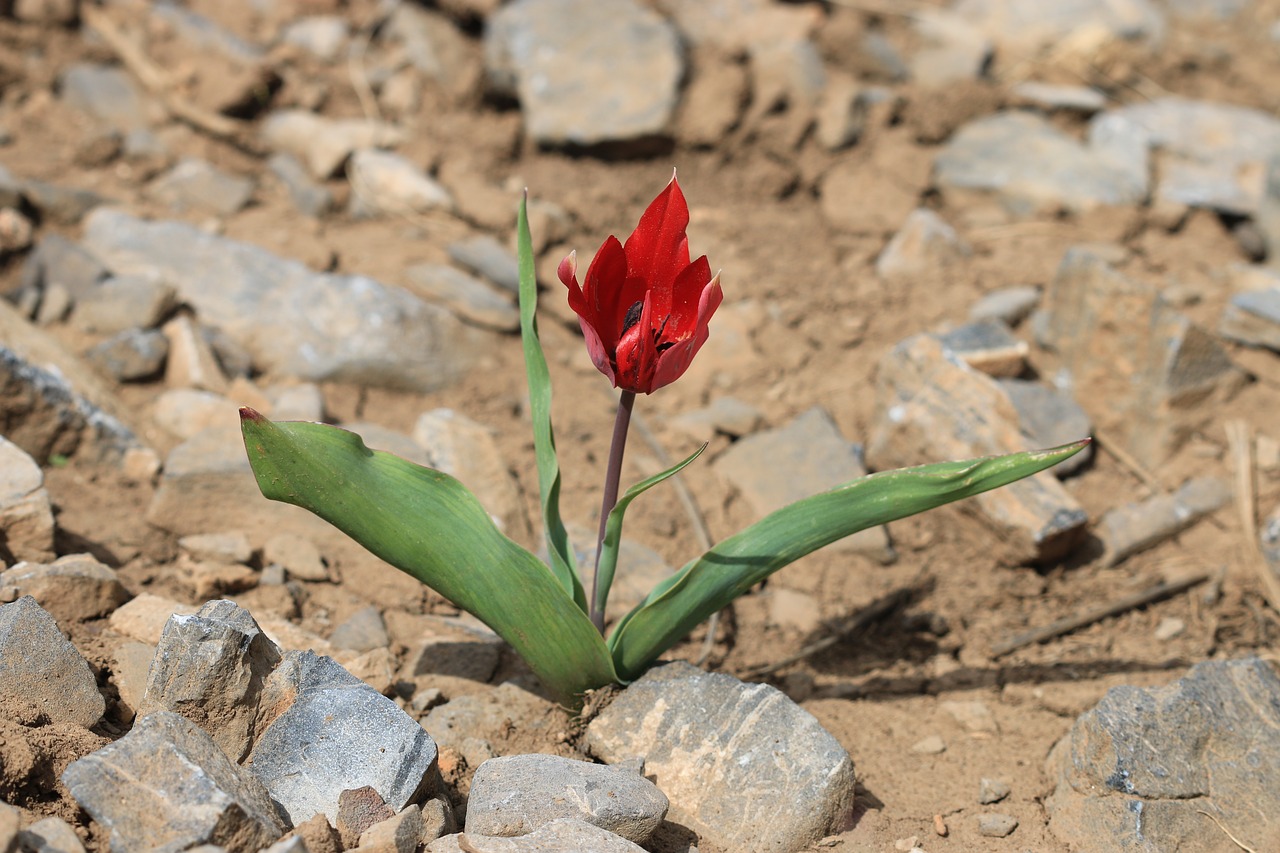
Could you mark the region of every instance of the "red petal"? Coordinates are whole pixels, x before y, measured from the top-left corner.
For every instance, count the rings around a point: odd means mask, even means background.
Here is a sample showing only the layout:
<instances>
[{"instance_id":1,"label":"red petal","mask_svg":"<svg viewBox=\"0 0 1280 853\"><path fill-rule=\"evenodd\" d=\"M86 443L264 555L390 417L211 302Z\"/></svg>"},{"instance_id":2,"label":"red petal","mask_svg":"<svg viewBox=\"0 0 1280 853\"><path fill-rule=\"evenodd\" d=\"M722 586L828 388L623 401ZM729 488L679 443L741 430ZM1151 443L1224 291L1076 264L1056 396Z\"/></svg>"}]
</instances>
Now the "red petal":
<instances>
[{"instance_id":1,"label":"red petal","mask_svg":"<svg viewBox=\"0 0 1280 853\"><path fill-rule=\"evenodd\" d=\"M606 348L613 349L617 344L621 329L622 318L630 304L619 305L627 278L627 261L622 244L615 237L609 236L597 252L588 268L583 287L586 305L584 311L574 310L594 327Z\"/></svg>"},{"instance_id":2,"label":"red petal","mask_svg":"<svg viewBox=\"0 0 1280 853\"><path fill-rule=\"evenodd\" d=\"M646 296L639 321L624 333L617 346L616 355L617 370L616 377L616 386L633 392L650 393L653 389L652 381L656 365L656 344L652 333L653 313L652 299Z\"/></svg>"},{"instance_id":3,"label":"red petal","mask_svg":"<svg viewBox=\"0 0 1280 853\"><path fill-rule=\"evenodd\" d=\"M702 291L700 296L694 333L688 340L675 344L659 355L651 384L651 390L655 390L671 383L682 376L701 347L709 337L709 320L721 303L723 298L718 272Z\"/></svg>"},{"instance_id":4,"label":"red petal","mask_svg":"<svg viewBox=\"0 0 1280 853\"><path fill-rule=\"evenodd\" d=\"M687 204L674 175L671 181L646 209L633 233L628 237L625 246L629 275L644 278L655 295L655 309L661 317L669 313L671 287L677 274L690 263L686 233L689 217Z\"/></svg>"},{"instance_id":5,"label":"red petal","mask_svg":"<svg viewBox=\"0 0 1280 853\"><path fill-rule=\"evenodd\" d=\"M580 317L579 321L589 355L596 368L609 379L612 384L617 387L617 381L611 361L611 353L605 346L596 330L589 324L585 318Z\"/></svg>"},{"instance_id":6,"label":"red petal","mask_svg":"<svg viewBox=\"0 0 1280 853\"><path fill-rule=\"evenodd\" d=\"M701 296L711 280L710 267L704 255L680 272L674 282L670 310L671 319L664 334L664 340L675 341L691 336L696 326Z\"/></svg>"}]
</instances>

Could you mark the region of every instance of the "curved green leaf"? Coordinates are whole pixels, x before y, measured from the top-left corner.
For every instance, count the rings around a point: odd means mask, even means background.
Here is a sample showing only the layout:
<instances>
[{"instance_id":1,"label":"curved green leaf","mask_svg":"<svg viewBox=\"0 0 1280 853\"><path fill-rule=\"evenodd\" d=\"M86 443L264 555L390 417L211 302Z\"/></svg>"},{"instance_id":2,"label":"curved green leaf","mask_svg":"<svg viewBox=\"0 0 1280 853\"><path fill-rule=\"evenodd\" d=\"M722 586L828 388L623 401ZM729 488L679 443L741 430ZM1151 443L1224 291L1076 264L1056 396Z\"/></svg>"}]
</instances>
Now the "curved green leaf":
<instances>
[{"instance_id":1,"label":"curved green leaf","mask_svg":"<svg viewBox=\"0 0 1280 853\"><path fill-rule=\"evenodd\" d=\"M527 216L527 194L520 202L517 217L517 241L521 335L530 401L530 410L539 483L544 536L555 576L576 604L585 612L587 608L586 595L577 572L572 548L559 511L560 474L551 419L551 384L546 360L539 340L536 317L537 297L536 271Z\"/></svg>"},{"instance_id":2,"label":"curved green leaf","mask_svg":"<svg viewBox=\"0 0 1280 853\"><path fill-rule=\"evenodd\" d=\"M784 566L824 546L869 527L880 525L1007 484L1044 470L1079 451L1089 443L1088 439L1057 448L968 461L943 463L877 473L782 508L748 528L724 540L659 585L614 628L608 643L618 675L627 682L639 676L656 658L694 629L699 623Z\"/></svg>"},{"instance_id":3,"label":"curved green leaf","mask_svg":"<svg viewBox=\"0 0 1280 853\"><path fill-rule=\"evenodd\" d=\"M259 487L266 498L301 506L331 523L380 558L415 577L483 621L515 648L548 688L567 704L577 705L583 692L617 680L604 642L582 609L567 595L544 563L499 532L478 500L457 479L382 451L369 450L358 435L332 426L299 422L274 423L250 409L242 409L242 430L247 452Z\"/></svg>"},{"instance_id":4,"label":"curved green leaf","mask_svg":"<svg viewBox=\"0 0 1280 853\"><path fill-rule=\"evenodd\" d=\"M630 503L641 494L677 473L703 453L708 445L704 443L701 447L685 459L668 469L631 486L619 499L608 515L604 539L601 545L596 584L596 613L605 614L609 591L615 573L621 537L624 514Z\"/></svg>"}]
</instances>

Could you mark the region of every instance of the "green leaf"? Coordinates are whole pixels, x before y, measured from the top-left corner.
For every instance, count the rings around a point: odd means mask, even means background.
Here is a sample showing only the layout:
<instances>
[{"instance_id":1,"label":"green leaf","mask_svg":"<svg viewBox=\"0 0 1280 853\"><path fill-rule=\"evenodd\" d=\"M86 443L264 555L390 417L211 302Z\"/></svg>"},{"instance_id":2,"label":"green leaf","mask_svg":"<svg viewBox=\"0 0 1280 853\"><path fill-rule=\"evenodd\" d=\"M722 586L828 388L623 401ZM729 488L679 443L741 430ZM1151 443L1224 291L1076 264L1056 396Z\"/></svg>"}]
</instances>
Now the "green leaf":
<instances>
[{"instance_id":1,"label":"green leaf","mask_svg":"<svg viewBox=\"0 0 1280 853\"><path fill-rule=\"evenodd\" d=\"M608 641L618 675L626 682L638 677L657 657L687 635L697 625L779 569L824 546L869 527L883 524L1002 486L1044 470L1084 448L1088 439L1057 448L960 462L950 462L877 473L784 507L744 530L724 540L659 585L615 627Z\"/></svg>"},{"instance_id":2,"label":"green leaf","mask_svg":"<svg viewBox=\"0 0 1280 853\"><path fill-rule=\"evenodd\" d=\"M304 507L337 527L380 558L415 577L483 621L515 648L548 688L567 704L578 705L582 692L617 680L605 644L583 610L567 595L544 563L499 532L478 500L457 479L384 452L367 449L359 435L327 425L297 422L274 423L250 409L240 410L246 450L260 489L267 498Z\"/></svg>"},{"instance_id":3,"label":"green leaf","mask_svg":"<svg viewBox=\"0 0 1280 853\"><path fill-rule=\"evenodd\" d=\"M595 596L596 602L596 612L605 615L609 592L615 572L621 538L624 515L629 504L637 497L652 487L662 482L680 471L704 452L708 444L704 443L700 448L682 461L662 472L646 479L630 487L619 499L609 514L606 525L605 536L601 546L597 575Z\"/></svg>"},{"instance_id":4,"label":"green leaf","mask_svg":"<svg viewBox=\"0 0 1280 853\"><path fill-rule=\"evenodd\" d=\"M560 475L551 420L551 384L546 360L539 339L536 320L537 294L536 271L527 216L527 192L519 204L517 219L517 238L521 335L530 401L530 410L539 483L544 536L554 574L573 601L586 613L587 608L586 595L578 575L572 549L559 511Z\"/></svg>"}]
</instances>

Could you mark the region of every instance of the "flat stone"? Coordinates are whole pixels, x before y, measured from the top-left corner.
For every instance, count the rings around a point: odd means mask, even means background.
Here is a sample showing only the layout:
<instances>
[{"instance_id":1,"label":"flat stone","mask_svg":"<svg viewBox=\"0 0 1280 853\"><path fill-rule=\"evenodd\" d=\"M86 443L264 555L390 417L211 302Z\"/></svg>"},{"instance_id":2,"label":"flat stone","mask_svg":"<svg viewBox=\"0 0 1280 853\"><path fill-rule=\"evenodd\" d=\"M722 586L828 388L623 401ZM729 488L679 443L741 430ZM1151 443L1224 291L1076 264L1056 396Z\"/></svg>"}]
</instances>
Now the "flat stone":
<instances>
[{"instance_id":1,"label":"flat stone","mask_svg":"<svg viewBox=\"0 0 1280 853\"><path fill-rule=\"evenodd\" d=\"M191 616L176 615L170 618L160 639L148 679L148 686L137 714L143 716L164 710L179 713L202 727L232 761L242 761L251 748L260 697L267 677L281 661L281 651L262 631L249 613L226 600L209 602Z\"/></svg>"},{"instance_id":2,"label":"flat stone","mask_svg":"<svg viewBox=\"0 0 1280 853\"><path fill-rule=\"evenodd\" d=\"M1037 316L1034 331L1040 344L1058 355L1051 373L1053 385L1079 398L1100 430L1105 430L1142 464L1156 469L1193 434L1204 427L1245 382L1245 376L1231 361L1219 341L1168 304L1153 287L1122 275L1094 253L1078 248L1067 252L1046 292L1042 313ZM1128 354L1122 361L1112 357L1117 352Z\"/></svg>"},{"instance_id":3,"label":"flat stone","mask_svg":"<svg viewBox=\"0 0 1280 853\"><path fill-rule=\"evenodd\" d=\"M639 844L645 843L662 822L669 806L667 798L653 783L634 772L553 755L526 754L498 757L484 762L474 773L468 798L466 829L468 833L507 837L525 835L553 820L564 818L583 820Z\"/></svg>"},{"instance_id":4,"label":"flat stone","mask_svg":"<svg viewBox=\"0 0 1280 853\"><path fill-rule=\"evenodd\" d=\"M922 158L918 164L905 156L900 163L896 160L883 166L858 159L847 159L835 164L821 179L819 204L824 218L834 227L856 233L886 235L895 233L918 206L921 197L929 184L928 161ZM864 202L869 197L877 198L877 204L869 205Z\"/></svg>"},{"instance_id":5,"label":"flat stone","mask_svg":"<svg viewBox=\"0 0 1280 853\"><path fill-rule=\"evenodd\" d=\"M506 461L499 451L491 429L451 409L440 408L425 412L416 420L412 433L413 440L427 452L428 466L447 473L456 478L475 494L485 508L498 522L500 528L511 529L522 519L523 505Z\"/></svg>"},{"instance_id":6,"label":"flat stone","mask_svg":"<svg viewBox=\"0 0 1280 853\"><path fill-rule=\"evenodd\" d=\"M512 294L518 294L519 286L519 272L516 256L508 247L490 235L480 235L451 243L446 248L450 259L461 266Z\"/></svg>"},{"instance_id":7,"label":"flat stone","mask_svg":"<svg viewBox=\"0 0 1280 853\"><path fill-rule=\"evenodd\" d=\"M971 249L950 225L934 212L925 208L917 208L908 215L906 220L877 258L875 265L876 273L884 278L912 277L936 272L972 253Z\"/></svg>"},{"instance_id":8,"label":"flat stone","mask_svg":"<svg viewBox=\"0 0 1280 853\"><path fill-rule=\"evenodd\" d=\"M1234 295L1225 307L1217 331L1224 337L1250 345L1265 347L1274 351L1280 351L1280 281L1276 287L1260 290L1248 291Z\"/></svg>"},{"instance_id":9,"label":"flat stone","mask_svg":"<svg viewBox=\"0 0 1280 853\"><path fill-rule=\"evenodd\" d=\"M1092 435L1092 423L1087 413L1069 394L1035 380L1003 379L999 383L1002 390L1007 394L1017 413L1019 427L1029 446L1040 448L1056 447ZM1094 448L1092 444L1050 469L1056 476L1063 477L1075 472L1089 463L1093 456Z\"/></svg>"},{"instance_id":10,"label":"flat stone","mask_svg":"<svg viewBox=\"0 0 1280 853\"><path fill-rule=\"evenodd\" d=\"M370 216L382 214L400 215L452 209L453 203L450 194L444 187L424 172L422 168L402 155L373 148L362 148L353 152L347 166L347 176L352 188L351 211L355 216Z\"/></svg>"},{"instance_id":11,"label":"flat stone","mask_svg":"<svg viewBox=\"0 0 1280 853\"><path fill-rule=\"evenodd\" d=\"M1025 81L1013 86L1011 93L1015 99L1027 104L1050 110L1060 110L1090 114L1102 111L1107 105L1106 94L1090 86L1054 84L1035 81Z\"/></svg>"},{"instance_id":12,"label":"flat stone","mask_svg":"<svg viewBox=\"0 0 1280 853\"><path fill-rule=\"evenodd\" d=\"M78 244L55 233L44 236L27 259L23 267L20 287L24 290L34 290L42 294L57 286L65 290L73 302L88 296L96 290L100 282L107 277L108 271L102 262Z\"/></svg>"},{"instance_id":13,"label":"flat stone","mask_svg":"<svg viewBox=\"0 0 1280 853\"><path fill-rule=\"evenodd\" d=\"M311 538L293 533L279 533L266 540L263 549L263 563L281 565L290 577L313 582L322 582L329 579L329 571L318 548Z\"/></svg>"},{"instance_id":14,"label":"flat stone","mask_svg":"<svg viewBox=\"0 0 1280 853\"><path fill-rule=\"evenodd\" d=\"M111 656L111 679L116 688L127 719L133 720L145 694L150 666L155 654L155 645L131 640L122 640L116 644Z\"/></svg>"},{"instance_id":15,"label":"flat stone","mask_svg":"<svg viewBox=\"0 0 1280 853\"><path fill-rule=\"evenodd\" d=\"M395 812L387 806L376 790L369 786L363 786L359 788L344 791L339 795L336 828L344 846L348 848L356 846L362 833L375 824L386 820L395 816Z\"/></svg>"},{"instance_id":16,"label":"flat stone","mask_svg":"<svg viewBox=\"0 0 1280 853\"><path fill-rule=\"evenodd\" d=\"M346 47L350 33L350 27L345 19L336 15L313 15L293 21L286 25L281 35L281 41L300 48L321 61L330 62L335 61Z\"/></svg>"},{"instance_id":17,"label":"flat stone","mask_svg":"<svg viewBox=\"0 0 1280 853\"><path fill-rule=\"evenodd\" d=\"M972 121L956 132L935 159L935 180L943 189L994 191L1017 212L1031 213L1046 206L1085 210L1101 205L1139 204L1149 195L1146 156L1149 140L1139 127L1127 135L1118 132L1118 120L1111 120L1087 146L1059 131L1043 117L1031 113L1006 111Z\"/></svg>"},{"instance_id":18,"label":"flat stone","mask_svg":"<svg viewBox=\"0 0 1280 853\"><path fill-rule=\"evenodd\" d=\"M67 68L61 77L59 95L65 103L120 131L127 131L145 128L149 123L150 105L127 71L117 66L92 63L76 63Z\"/></svg>"},{"instance_id":19,"label":"flat stone","mask_svg":"<svg viewBox=\"0 0 1280 853\"><path fill-rule=\"evenodd\" d=\"M642 853L643 848L613 833L577 819L559 819L546 824L526 835L514 838L485 836L466 833L446 835L428 844L426 848L427 853L582 853L587 850L593 853Z\"/></svg>"},{"instance_id":20,"label":"flat stone","mask_svg":"<svg viewBox=\"0 0 1280 853\"><path fill-rule=\"evenodd\" d=\"M273 843L285 829L265 788L249 773L231 762L203 730L178 714L164 712L141 718L123 738L69 765L61 778L78 802L109 831L112 853L149 849L187 849L202 843L217 843L230 851L250 853Z\"/></svg>"},{"instance_id":21,"label":"flat stone","mask_svg":"<svg viewBox=\"0 0 1280 853\"><path fill-rule=\"evenodd\" d=\"M639 755L645 758L645 772L671 800L670 820L690 827L713 846L740 851L796 851L848 826L854 797L854 771L847 752L813 717L772 686L742 683L725 674L707 674L683 662L656 667L633 683L587 726L586 743L591 753L610 764Z\"/></svg>"},{"instance_id":22,"label":"flat stone","mask_svg":"<svg viewBox=\"0 0 1280 853\"><path fill-rule=\"evenodd\" d=\"M1019 427L1019 418L1009 398L995 380L967 366L930 335L917 335L898 344L882 359L877 375L875 420L867 453L877 470L1031 450ZM971 501L998 533L1005 549L1003 559L1019 563L1056 559L1069 552L1086 531L1087 513L1050 473L1044 472L974 497Z\"/></svg>"},{"instance_id":23,"label":"flat stone","mask_svg":"<svg viewBox=\"0 0 1280 853\"><path fill-rule=\"evenodd\" d=\"M149 198L167 206L175 212L195 211L227 216L238 212L248 204L254 192L255 184L252 178L230 174L201 159L188 157L181 160L165 173L159 176L147 185L144 191Z\"/></svg>"},{"instance_id":24,"label":"flat stone","mask_svg":"<svg viewBox=\"0 0 1280 853\"><path fill-rule=\"evenodd\" d=\"M670 426L700 441L710 441L717 433L738 439L759 429L763 421L763 414L758 408L735 397L718 396L706 407L683 412L671 419Z\"/></svg>"},{"instance_id":25,"label":"flat stone","mask_svg":"<svg viewBox=\"0 0 1280 853\"><path fill-rule=\"evenodd\" d=\"M912 745L911 751L918 754L927 755L937 755L946 751L947 747L945 742L941 736L936 734L931 734Z\"/></svg>"},{"instance_id":26,"label":"flat stone","mask_svg":"<svg viewBox=\"0 0 1280 853\"><path fill-rule=\"evenodd\" d=\"M198 608L183 603L149 593L143 592L112 612L108 621L110 629L120 635L154 646L159 643L170 617L176 614L185 615L193 615Z\"/></svg>"},{"instance_id":27,"label":"flat stone","mask_svg":"<svg viewBox=\"0 0 1280 853\"><path fill-rule=\"evenodd\" d=\"M416 621L422 626L416 636L408 641L409 649L402 671L411 677L430 675L444 675L486 683L494 674L501 660L504 641L485 626L469 624L457 618L438 616L425 616Z\"/></svg>"},{"instance_id":28,"label":"flat stone","mask_svg":"<svg viewBox=\"0 0 1280 853\"><path fill-rule=\"evenodd\" d=\"M404 131L388 123L362 119L326 119L301 108L273 111L262 124L263 141L272 149L291 154L307 165L313 177L324 180L334 177L352 153L358 149L395 146L406 140Z\"/></svg>"},{"instance_id":29,"label":"flat stone","mask_svg":"<svg viewBox=\"0 0 1280 853\"><path fill-rule=\"evenodd\" d=\"M50 816L34 822L19 834L18 842L21 850L33 853L84 853L85 849L83 844L72 827L64 819L54 816Z\"/></svg>"},{"instance_id":30,"label":"flat stone","mask_svg":"<svg viewBox=\"0 0 1280 853\"><path fill-rule=\"evenodd\" d=\"M509 294L501 293L477 278L446 265L425 263L413 265L404 270L405 280L412 291L428 300L445 306L461 320L483 328L503 332L511 332L519 329L520 322L519 311Z\"/></svg>"},{"instance_id":31,"label":"flat stone","mask_svg":"<svg viewBox=\"0 0 1280 853\"><path fill-rule=\"evenodd\" d=\"M368 828L359 836L357 846L353 849L362 853L415 853L421 847L423 828L422 811L417 805L410 805L388 819L379 822Z\"/></svg>"},{"instance_id":32,"label":"flat stone","mask_svg":"<svg viewBox=\"0 0 1280 853\"><path fill-rule=\"evenodd\" d=\"M433 794L439 783L436 746L425 730L391 701L329 659L307 652L290 651L272 674L260 700L265 709L288 706L257 736L248 763L295 826L319 812L336 821L340 792L370 785L394 811L399 812L416 799Z\"/></svg>"},{"instance_id":33,"label":"flat stone","mask_svg":"<svg viewBox=\"0 0 1280 853\"><path fill-rule=\"evenodd\" d=\"M102 210L86 222L85 243L117 274L140 273L172 283L181 300L194 306L202 321L218 328L250 353L259 368L308 380L365 382L380 386L427 391L447 385L467 368L477 339L444 309L428 304L404 291L363 276L319 273L257 247L215 236L180 222L147 222L118 211Z\"/></svg>"},{"instance_id":34,"label":"flat stone","mask_svg":"<svg viewBox=\"0 0 1280 853\"><path fill-rule=\"evenodd\" d=\"M107 203L111 200L90 190L37 180L27 180L22 183L22 195L38 213L42 219L64 225L77 225L90 211L99 206Z\"/></svg>"},{"instance_id":35,"label":"flat stone","mask_svg":"<svg viewBox=\"0 0 1280 853\"><path fill-rule=\"evenodd\" d=\"M1226 479L1205 476L1187 480L1176 492L1159 494L1140 502L1127 504L1108 511L1099 522L1098 533L1104 544L1104 563L1109 566L1116 565L1134 554L1151 547L1192 526L1202 518L1231 502L1233 495L1232 485Z\"/></svg>"},{"instance_id":36,"label":"flat stone","mask_svg":"<svg viewBox=\"0 0 1280 853\"><path fill-rule=\"evenodd\" d=\"M1011 793L1011 786L1003 780L984 777L980 780L978 799L979 804L988 805L1001 801Z\"/></svg>"},{"instance_id":37,"label":"flat stone","mask_svg":"<svg viewBox=\"0 0 1280 853\"><path fill-rule=\"evenodd\" d=\"M53 617L28 594L11 603L0 605L0 690L7 696L23 698L37 708L42 715L53 723L73 723L89 729L100 720L105 710L105 700L98 690L95 677L88 664L78 651L61 633Z\"/></svg>"},{"instance_id":38,"label":"flat stone","mask_svg":"<svg viewBox=\"0 0 1280 853\"><path fill-rule=\"evenodd\" d=\"M1209 812L1235 835L1262 850L1273 847L1278 835L1271 817L1280 807L1276 770L1280 765L1280 741L1271 735L1280 725L1280 680L1273 665L1254 657L1239 660L1202 662L1184 677L1166 686L1150 688L1126 686L1112 688L1095 707L1078 718L1069 733L1051 752L1045 769L1057 787L1045 803L1053 836L1080 853L1136 849L1206 851L1225 849L1221 827L1202 813Z\"/></svg>"},{"instance_id":39,"label":"flat stone","mask_svg":"<svg viewBox=\"0 0 1280 853\"><path fill-rule=\"evenodd\" d=\"M176 295L173 288L163 282L136 276L108 277L77 299L71 319L75 326L86 331L101 334L115 334L137 328L149 329L157 326L176 305Z\"/></svg>"},{"instance_id":40,"label":"flat stone","mask_svg":"<svg viewBox=\"0 0 1280 853\"><path fill-rule=\"evenodd\" d=\"M459 696L442 705L433 708L421 722L422 727L441 745L461 750L466 741L480 739L498 743L510 735L509 722L514 719L522 720L521 730L525 736L550 733L552 703L509 682L482 693Z\"/></svg>"},{"instance_id":41,"label":"flat stone","mask_svg":"<svg viewBox=\"0 0 1280 853\"><path fill-rule=\"evenodd\" d=\"M238 415L236 405L232 400L222 394L196 388L180 387L169 389L159 394L152 404L152 417L157 424L180 439L189 439L211 427L228 428L232 425L238 425Z\"/></svg>"},{"instance_id":42,"label":"flat stone","mask_svg":"<svg viewBox=\"0 0 1280 853\"><path fill-rule=\"evenodd\" d=\"M987 35L963 17L948 9L925 9L913 17L913 27L923 43L910 57L910 75L913 81L923 86L937 88L958 82L978 80L983 76L990 62L994 47Z\"/></svg>"},{"instance_id":43,"label":"flat stone","mask_svg":"<svg viewBox=\"0 0 1280 853\"><path fill-rule=\"evenodd\" d=\"M336 648L359 652L364 652L389 646L390 642L385 624L377 607L368 606L358 610L335 628L329 638L330 643Z\"/></svg>"},{"instance_id":44,"label":"flat stone","mask_svg":"<svg viewBox=\"0 0 1280 853\"><path fill-rule=\"evenodd\" d=\"M85 352L85 359L111 378L120 382L143 381L160 375L164 370L170 347L169 340L162 331L154 329L129 329L118 333L95 345Z\"/></svg>"},{"instance_id":45,"label":"flat stone","mask_svg":"<svg viewBox=\"0 0 1280 853\"><path fill-rule=\"evenodd\" d=\"M72 554L47 563L23 561L0 573L0 585L16 587L22 595L30 595L48 612L63 625L104 617L130 598L129 594L119 580L115 571L88 554Z\"/></svg>"},{"instance_id":46,"label":"flat stone","mask_svg":"<svg viewBox=\"0 0 1280 853\"><path fill-rule=\"evenodd\" d=\"M631 0L515 0L488 18L485 35L485 64L491 87L519 97L527 134L536 143L547 146L589 147L607 145L644 145L669 134L684 70L680 44L674 28L655 12Z\"/></svg>"},{"instance_id":47,"label":"flat stone","mask_svg":"<svg viewBox=\"0 0 1280 853\"><path fill-rule=\"evenodd\" d=\"M990 376L1001 378L1017 377L1024 372L1029 348L1025 341L1019 340L1002 320L992 319L964 324L939 335L939 339L948 350L956 355L971 367Z\"/></svg>"},{"instance_id":48,"label":"flat stone","mask_svg":"<svg viewBox=\"0 0 1280 853\"><path fill-rule=\"evenodd\" d=\"M1065 41L1088 28L1099 28L1110 39L1157 39L1163 34L1165 26L1164 15L1152 0L1070 0L1056 4L1049 10L1036 0L959 0L951 5L954 12L979 27L1002 45L1030 52L1040 47Z\"/></svg>"},{"instance_id":49,"label":"flat stone","mask_svg":"<svg viewBox=\"0 0 1280 853\"><path fill-rule=\"evenodd\" d=\"M976 821L978 834L985 837L1002 838L1009 836L1018 826L1018 820L1010 815L998 813L990 813L977 816Z\"/></svg>"},{"instance_id":50,"label":"flat stone","mask_svg":"<svg viewBox=\"0 0 1280 853\"><path fill-rule=\"evenodd\" d=\"M44 485L44 475L38 464L19 446L0 435L0 532L3 536L4 547L13 558L20 560L48 560L55 556L55 525L50 497Z\"/></svg>"},{"instance_id":51,"label":"flat stone","mask_svg":"<svg viewBox=\"0 0 1280 853\"><path fill-rule=\"evenodd\" d=\"M860 457L860 447L845 440L826 411L815 407L800 415L786 426L753 434L737 441L713 463L714 471L738 489L757 517L761 518L796 501L839 486L866 475L867 471ZM896 557L884 526L861 531L828 547L864 554L882 563L891 563Z\"/></svg>"}]
</instances>

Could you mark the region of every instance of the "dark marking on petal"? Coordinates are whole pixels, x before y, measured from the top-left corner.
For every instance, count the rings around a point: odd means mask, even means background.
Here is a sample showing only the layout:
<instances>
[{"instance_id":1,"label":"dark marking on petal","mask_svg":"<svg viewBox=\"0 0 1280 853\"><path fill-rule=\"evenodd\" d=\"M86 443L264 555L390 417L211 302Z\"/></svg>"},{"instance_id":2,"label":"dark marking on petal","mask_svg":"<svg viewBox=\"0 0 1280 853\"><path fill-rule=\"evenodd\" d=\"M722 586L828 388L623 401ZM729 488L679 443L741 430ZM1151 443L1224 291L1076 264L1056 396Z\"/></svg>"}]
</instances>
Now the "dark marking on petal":
<instances>
[{"instance_id":1,"label":"dark marking on petal","mask_svg":"<svg viewBox=\"0 0 1280 853\"><path fill-rule=\"evenodd\" d=\"M643 300L631 304L624 317L623 326L620 334L624 334L639 322L643 311Z\"/></svg>"}]
</instances>

